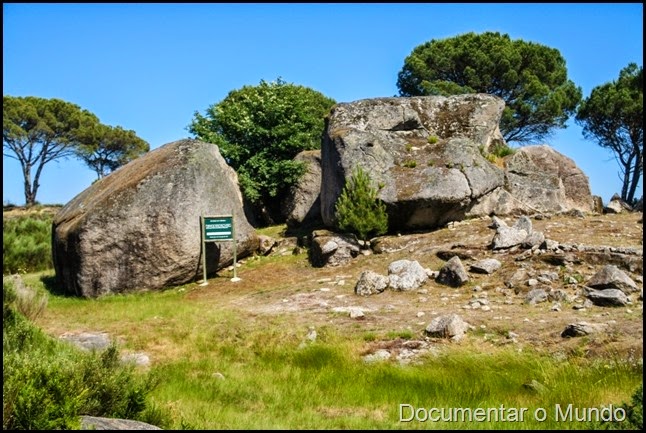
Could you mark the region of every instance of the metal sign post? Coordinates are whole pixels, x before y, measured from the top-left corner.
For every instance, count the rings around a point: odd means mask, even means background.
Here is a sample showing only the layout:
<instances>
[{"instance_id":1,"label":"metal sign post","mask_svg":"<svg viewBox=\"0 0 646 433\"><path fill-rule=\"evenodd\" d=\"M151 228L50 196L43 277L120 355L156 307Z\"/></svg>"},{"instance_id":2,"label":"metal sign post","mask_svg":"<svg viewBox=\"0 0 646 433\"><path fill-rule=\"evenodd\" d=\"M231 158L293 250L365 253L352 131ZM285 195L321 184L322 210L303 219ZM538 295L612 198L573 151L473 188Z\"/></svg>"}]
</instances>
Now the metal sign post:
<instances>
[{"instance_id":1,"label":"metal sign post","mask_svg":"<svg viewBox=\"0 0 646 433\"><path fill-rule=\"evenodd\" d=\"M201 216L202 234L203 282L201 285L207 285L206 256L206 242L233 241L233 268L234 276L230 281L235 282L242 280L237 277L237 243L235 235L234 215L223 215L219 216Z\"/></svg>"}]
</instances>

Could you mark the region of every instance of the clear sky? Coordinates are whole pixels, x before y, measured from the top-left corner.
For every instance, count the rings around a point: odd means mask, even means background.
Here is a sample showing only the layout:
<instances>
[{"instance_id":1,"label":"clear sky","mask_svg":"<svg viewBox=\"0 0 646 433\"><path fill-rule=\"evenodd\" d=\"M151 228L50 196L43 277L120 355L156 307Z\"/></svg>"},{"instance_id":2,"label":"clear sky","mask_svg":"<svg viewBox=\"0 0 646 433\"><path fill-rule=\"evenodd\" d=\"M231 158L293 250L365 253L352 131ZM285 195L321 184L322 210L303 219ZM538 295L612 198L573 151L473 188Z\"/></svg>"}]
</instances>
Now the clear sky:
<instances>
[{"instance_id":1,"label":"clear sky","mask_svg":"<svg viewBox=\"0 0 646 433\"><path fill-rule=\"evenodd\" d=\"M526 41L557 48L566 61L568 76L588 97L593 88L618 78L620 70L632 62L643 65L643 3L504 3L302 3L298 4L276 3L167 3L151 4L121 3L55 4L3 3L3 95L64 99L96 114L102 123L136 131L153 149L190 135L186 129L196 111L203 113L207 107L223 100L230 91L278 79L312 88L340 102L397 95L396 79L405 59L415 47L432 39L450 38L468 32L496 31ZM588 175L592 193L601 196L605 203L622 187L614 154L583 138L580 127L571 120L567 129L559 131L546 142L571 159ZM73 158L45 165L36 199L43 204L65 204L95 181L95 173ZM3 204L24 204L23 178L18 162L3 155Z\"/></svg>"}]
</instances>

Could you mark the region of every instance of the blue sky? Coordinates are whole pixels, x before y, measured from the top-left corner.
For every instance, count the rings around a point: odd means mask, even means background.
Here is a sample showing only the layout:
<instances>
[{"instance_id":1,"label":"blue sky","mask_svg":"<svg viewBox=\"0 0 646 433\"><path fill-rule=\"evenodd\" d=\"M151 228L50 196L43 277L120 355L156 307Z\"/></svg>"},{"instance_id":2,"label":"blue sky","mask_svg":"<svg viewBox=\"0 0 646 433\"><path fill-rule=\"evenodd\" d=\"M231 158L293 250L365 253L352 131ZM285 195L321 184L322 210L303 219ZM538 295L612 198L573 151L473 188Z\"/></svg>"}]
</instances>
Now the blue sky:
<instances>
[{"instance_id":1,"label":"blue sky","mask_svg":"<svg viewBox=\"0 0 646 433\"><path fill-rule=\"evenodd\" d=\"M314 3L310 4L252 3L140 4L133 3L43 4L3 3L3 95L64 99L94 113L105 124L131 129L155 148L190 135L186 129L196 111L203 113L208 106L222 101L230 91L281 77L284 81L312 88L340 102L397 95L397 74L413 48L432 39L450 38L468 32L498 31L512 37L558 49L566 61L569 78L581 87L586 98L594 87L617 79L620 70L632 61L643 66L643 3L519 3L403 3ZM546 142L573 160L589 176L592 193L601 196L606 203L621 187L619 167L612 153L581 137L581 128L571 120L567 129L559 131ZM46 204L65 204L95 181L95 173L74 159L46 164L36 200ZM3 155L3 203L24 204L23 178L18 162Z\"/></svg>"}]
</instances>

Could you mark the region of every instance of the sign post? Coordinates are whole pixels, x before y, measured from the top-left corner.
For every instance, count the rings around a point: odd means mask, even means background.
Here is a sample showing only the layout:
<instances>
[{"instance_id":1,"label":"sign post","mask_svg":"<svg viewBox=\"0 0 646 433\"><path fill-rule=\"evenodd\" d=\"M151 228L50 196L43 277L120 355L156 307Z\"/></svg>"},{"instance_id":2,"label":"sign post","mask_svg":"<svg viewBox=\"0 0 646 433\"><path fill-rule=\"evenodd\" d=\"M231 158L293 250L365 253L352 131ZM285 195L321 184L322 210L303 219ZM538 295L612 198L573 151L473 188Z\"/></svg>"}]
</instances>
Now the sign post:
<instances>
[{"instance_id":1,"label":"sign post","mask_svg":"<svg viewBox=\"0 0 646 433\"><path fill-rule=\"evenodd\" d=\"M242 280L237 277L237 244L235 236L235 227L233 215L222 215L218 216L201 216L202 234L202 255L203 277L203 281L201 285L207 285L206 256L206 242L233 241L233 268L234 276L230 281L235 282Z\"/></svg>"}]
</instances>

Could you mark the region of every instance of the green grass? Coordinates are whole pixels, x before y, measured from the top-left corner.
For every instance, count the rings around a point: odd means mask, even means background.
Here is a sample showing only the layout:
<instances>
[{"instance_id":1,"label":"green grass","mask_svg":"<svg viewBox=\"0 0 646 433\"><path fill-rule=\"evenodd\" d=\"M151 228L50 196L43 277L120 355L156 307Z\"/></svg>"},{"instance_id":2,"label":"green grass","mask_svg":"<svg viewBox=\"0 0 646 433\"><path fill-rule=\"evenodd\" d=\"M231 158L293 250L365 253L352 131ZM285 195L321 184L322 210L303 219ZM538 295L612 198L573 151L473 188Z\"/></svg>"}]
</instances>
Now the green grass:
<instances>
[{"instance_id":1,"label":"green grass","mask_svg":"<svg viewBox=\"0 0 646 433\"><path fill-rule=\"evenodd\" d=\"M308 327L294 320L300 315L265 315L235 309L220 301L219 286L203 288L193 284L153 292L113 295L91 300L59 295L50 265L39 265L22 276L25 284L48 297L41 313L38 295L31 298L35 323L52 330L101 330L122 341L120 349L147 352L151 357L150 378L161 378L154 388L129 372L114 375L114 357L84 359L42 337L32 338L33 328L23 327L18 341L35 341L35 351L23 356L3 337L4 401L9 401L24 388L32 399L23 404L23 420L37 420L17 427L75 428L74 414L86 407L96 407L83 400L89 389L104 387L110 396L120 389L140 389L146 396L146 412L139 412L140 419L163 421L166 428L179 429L586 429L599 427L596 423L556 421L555 407L595 408L627 402L643 379L643 367L620 359L589 360L583 352L560 360L529 349L519 353L514 346L502 346L486 354L467 345L449 345L437 355L427 354L418 365L400 365L393 361L365 364L362 359L367 347L383 342L416 339L416 334L406 328L387 332L350 332L342 327L318 326L316 342L307 340ZM416 408L437 409L515 408L525 410L524 422L461 422L399 421L401 404ZM5 262L13 256L13 272L25 272L36 245L50 243L46 219L32 218L3 224L6 235L21 233L4 253ZM299 266L308 266L305 254L248 258L244 269L263 268L299 273ZM258 230L264 234L278 238L287 231L284 225ZM280 289L294 283L286 281L257 291L253 296ZM546 410L546 421L537 421L533 414L542 407ZM112 414L128 416L127 408L115 406ZM503 325L494 332L504 336L508 329ZM68 390L74 390L72 398L62 398ZM533 382L542 385L541 389L525 386ZM49 383L38 382L37 377L50 378ZM23 254L17 246L30 244ZM210 297L199 291L215 290ZM231 276L223 270L220 275L226 279ZM143 408L140 398L133 401ZM90 372L101 372L94 379ZM77 372L85 372L82 381ZM83 379L93 386L83 386Z\"/></svg>"},{"instance_id":2,"label":"green grass","mask_svg":"<svg viewBox=\"0 0 646 433\"><path fill-rule=\"evenodd\" d=\"M20 312L30 300L38 302L38 297L28 297L29 288L18 291L14 290L15 283L8 279L3 279L3 430L32 430L77 429L81 426L79 414L141 420L162 423L165 418L152 402L146 400L148 392L154 387L157 379L153 374L143 375L134 370L134 365L121 363L118 350L114 344L101 353L83 351L46 335L25 316Z\"/></svg>"},{"instance_id":3,"label":"green grass","mask_svg":"<svg viewBox=\"0 0 646 433\"><path fill-rule=\"evenodd\" d=\"M105 329L127 337L126 347L138 350L156 349L152 373L164 379L150 394L150 402L168 415L172 429L540 429L587 429L591 424L582 422L559 422L553 417L556 405L585 408L611 404L617 406L628 399L642 379L642 368L618 359L594 361L579 357L559 360L531 351L519 352L510 347L501 347L493 353L476 353L457 344L441 355L427 355L420 365L402 365L388 361L365 365L361 357L367 345L381 339L413 338L409 331L392 332L386 335L359 333L351 337L332 327L320 327L315 343L306 340L307 327L294 326L290 315L258 316L228 309L215 302L193 301L191 285L166 291L112 296L91 300L50 295L48 313L65 317L82 328ZM399 404L428 408L527 408L524 422L399 422ZM533 414L539 408L546 408L548 417L543 423L535 420ZM524 385L536 381L546 388L537 392ZM25 279L37 284L42 275Z\"/></svg>"},{"instance_id":4,"label":"green grass","mask_svg":"<svg viewBox=\"0 0 646 433\"><path fill-rule=\"evenodd\" d=\"M33 272L53 268L51 244L51 236L52 214L33 214L32 215L3 219L3 274Z\"/></svg>"}]
</instances>

